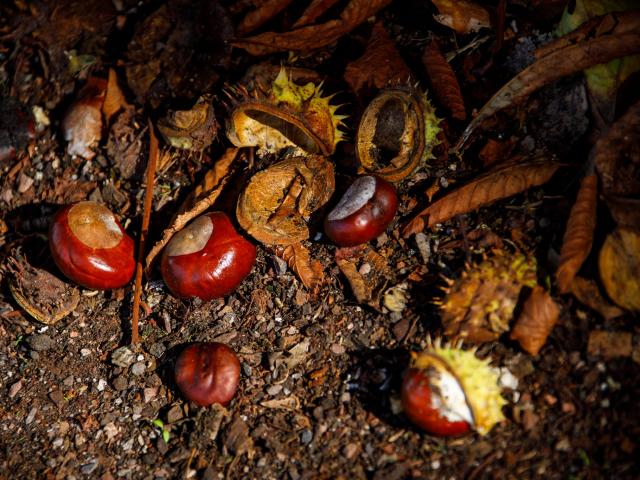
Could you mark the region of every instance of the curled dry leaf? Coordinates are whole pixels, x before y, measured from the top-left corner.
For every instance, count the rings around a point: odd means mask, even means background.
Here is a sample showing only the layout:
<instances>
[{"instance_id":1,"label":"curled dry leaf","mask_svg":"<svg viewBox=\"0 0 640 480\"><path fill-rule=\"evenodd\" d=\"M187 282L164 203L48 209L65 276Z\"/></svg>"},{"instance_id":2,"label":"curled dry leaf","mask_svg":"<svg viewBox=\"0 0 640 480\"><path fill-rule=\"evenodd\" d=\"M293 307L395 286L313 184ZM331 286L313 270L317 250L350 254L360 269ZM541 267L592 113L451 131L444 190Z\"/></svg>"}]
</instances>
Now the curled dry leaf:
<instances>
[{"instance_id":1,"label":"curled dry leaf","mask_svg":"<svg viewBox=\"0 0 640 480\"><path fill-rule=\"evenodd\" d=\"M446 195L426 208L415 217L404 227L402 234L405 238L435 224L441 223L457 215L469 212L486 205L494 201L511 196L547 182L561 165L557 163L542 161L535 161L521 164L503 166L478 177L467 184Z\"/></svg>"},{"instance_id":2,"label":"curled dry leaf","mask_svg":"<svg viewBox=\"0 0 640 480\"><path fill-rule=\"evenodd\" d=\"M132 108L132 107L127 101L119 85L117 75L114 69L112 67L109 71L108 78L104 100L102 107L102 111L104 115L107 125L111 123L111 119L120 111Z\"/></svg>"},{"instance_id":3,"label":"curled dry leaf","mask_svg":"<svg viewBox=\"0 0 640 480\"><path fill-rule=\"evenodd\" d=\"M536 286L531 293L523 305L523 309L511 332L510 337L513 340L517 340L523 349L532 355L536 356L544 344L548 336L558 320L560 311L558 306L547 291L540 286Z\"/></svg>"},{"instance_id":4,"label":"curled dry leaf","mask_svg":"<svg viewBox=\"0 0 640 480\"><path fill-rule=\"evenodd\" d=\"M411 76L411 71L400 55L394 43L385 29L382 22L377 22L374 26L365 52L361 57L347 66L344 74L344 78L354 92L358 93L362 88L369 88L382 89L393 83L406 82Z\"/></svg>"},{"instance_id":5,"label":"curled dry leaf","mask_svg":"<svg viewBox=\"0 0 640 480\"><path fill-rule=\"evenodd\" d=\"M294 22L293 28L299 28L308 25L312 23L323 14L340 0L312 0L310 4L306 8L303 13L295 23Z\"/></svg>"},{"instance_id":6,"label":"curled dry leaf","mask_svg":"<svg viewBox=\"0 0 640 480\"><path fill-rule=\"evenodd\" d=\"M457 79L453 70L441 52L438 44L435 40L425 47L422 56L422 61L430 80L431 86L437 98L451 113L454 119L463 120L466 118L466 112L462 95Z\"/></svg>"},{"instance_id":7,"label":"curled dry leaf","mask_svg":"<svg viewBox=\"0 0 640 480\"><path fill-rule=\"evenodd\" d=\"M595 281L586 279L579 276L575 276L570 284L571 292L576 299L583 304L599 313L605 320L610 320L618 317L626 313L622 309L609 303L602 295L598 286Z\"/></svg>"},{"instance_id":8,"label":"curled dry leaf","mask_svg":"<svg viewBox=\"0 0 640 480\"><path fill-rule=\"evenodd\" d=\"M614 29L605 30L601 36L594 38L587 37L584 41L557 49L547 48L552 52L541 58L521 72L498 91L481 109L465 130L454 149L460 151L480 124L497 112L507 107L520 104L532 93L541 87L568 75L581 71L588 67L621 57L634 54L640 52L640 30L638 30L640 14L636 12L616 14L617 23ZM561 38L556 41L564 43Z\"/></svg>"},{"instance_id":9,"label":"curled dry leaf","mask_svg":"<svg viewBox=\"0 0 640 480\"><path fill-rule=\"evenodd\" d=\"M196 151L202 151L212 143L216 136L218 126L211 101L205 97L201 97L190 110L178 111L171 111L163 118L158 121L157 125L158 129L168 143L177 148Z\"/></svg>"},{"instance_id":10,"label":"curled dry leaf","mask_svg":"<svg viewBox=\"0 0 640 480\"><path fill-rule=\"evenodd\" d=\"M252 236L262 243L276 245L290 245L305 240L309 237L307 222L311 214L322 206L330 199L335 187L335 180L333 166L325 157L313 155L309 157L296 157L277 163L253 176L239 197L236 211L239 224Z\"/></svg>"},{"instance_id":11,"label":"curled dry leaf","mask_svg":"<svg viewBox=\"0 0 640 480\"><path fill-rule=\"evenodd\" d=\"M560 254L560 262L556 274L556 278L559 292L563 294L569 292L573 279L591 250L596 221L597 187L597 176L593 174L583 178L576 200L571 210L564 236Z\"/></svg>"},{"instance_id":12,"label":"curled dry leaf","mask_svg":"<svg viewBox=\"0 0 640 480\"><path fill-rule=\"evenodd\" d=\"M381 310L381 299L384 291L392 275L385 257L376 252L367 245L362 245L355 247L338 248L335 253L335 259L339 268L349 283L356 300L360 303L369 305L377 310Z\"/></svg>"},{"instance_id":13,"label":"curled dry leaf","mask_svg":"<svg viewBox=\"0 0 640 480\"><path fill-rule=\"evenodd\" d=\"M290 4L293 0L267 0L257 5L255 9L247 13L236 28L237 35L243 36L257 29L276 16Z\"/></svg>"},{"instance_id":14,"label":"curled dry leaf","mask_svg":"<svg viewBox=\"0 0 640 480\"><path fill-rule=\"evenodd\" d=\"M234 148L229 148L225 152L215 163L213 169L208 172L203 180L194 190L185 201L181 207L180 212L172 222L171 226L164 231L161 240L156 243L147 256L145 262L145 268L149 270L153 261L158 254L177 232L181 230L185 225L211 207L220 194L230 178L234 170L234 162L236 165L240 149Z\"/></svg>"},{"instance_id":15,"label":"curled dry leaf","mask_svg":"<svg viewBox=\"0 0 640 480\"><path fill-rule=\"evenodd\" d=\"M71 155L78 155L90 161L96 154L94 150L102 136L102 107L104 100L107 85L107 81L92 76L78 94L76 99L66 111L62 121L62 129L64 138L67 142L67 152Z\"/></svg>"},{"instance_id":16,"label":"curled dry leaf","mask_svg":"<svg viewBox=\"0 0 640 480\"><path fill-rule=\"evenodd\" d=\"M75 310L80 300L80 295L78 289L64 282L45 270L34 267L18 252L14 252L13 257L9 259L4 269L8 273L9 281L9 289L16 302L31 316L36 320L47 325L53 325Z\"/></svg>"},{"instance_id":17,"label":"curled dry leaf","mask_svg":"<svg viewBox=\"0 0 640 480\"><path fill-rule=\"evenodd\" d=\"M640 229L640 100L630 107L624 115L613 124L607 133L598 140L595 146L595 161L597 170L601 180L605 200L614 218L619 226Z\"/></svg>"},{"instance_id":18,"label":"curled dry leaf","mask_svg":"<svg viewBox=\"0 0 640 480\"><path fill-rule=\"evenodd\" d=\"M439 302L442 313L441 318L447 337L475 343L482 343L494 340L507 331L522 287L536 287L536 262L534 258L520 252L512 254L504 250L495 249L490 256L485 256L482 262L472 265L467 265L462 275L456 280L446 279L448 285L444 290L446 294L443 300Z\"/></svg>"},{"instance_id":19,"label":"curled dry leaf","mask_svg":"<svg viewBox=\"0 0 640 480\"><path fill-rule=\"evenodd\" d=\"M416 88L390 88L381 92L373 99L364 112L358 127L356 142L356 151L360 165L359 173L374 174L390 182L398 182L410 176L425 164L428 159L433 158L432 151L437 142L437 136L440 130L439 123L433 108L423 93Z\"/></svg>"},{"instance_id":20,"label":"curled dry leaf","mask_svg":"<svg viewBox=\"0 0 640 480\"><path fill-rule=\"evenodd\" d=\"M599 254L599 265L600 277L608 295L616 304L628 310L640 311L640 233L636 230L619 227L607 236Z\"/></svg>"},{"instance_id":21,"label":"curled dry leaf","mask_svg":"<svg viewBox=\"0 0 640 480\"><path fill-rule=\"evenodd\" d=\"M351 0L341 14L339 19L331 20L319 25L310 25L295 29L285 33L267 32L247 38L235 40L232 45L244 49L252 55L264 55L287 50L302 51L317 49L330 44L362 23L381 9L387 6L392 0Z\"/></svg>"},{"instance_id":22,"label":"curled dry leaf","mask_svg":"<svg viewBox=\"0 0 640 480\"><path fill-rule=\"evenodd\" d=\"M300 243L296 243L285 247L280 246L276 248L276 253L280 258L284 259L292 270L298 275L304 286L310 290L314 290L321 286L324 281L324 274L322 265L319 261L311 259L309 250L305 246Z\"/></svg>"},{"instance_id":23,"label":"curled dry leaf","mask_svg":"<svg viewBox=\"0 0 640 480\"><path fill-rule=\"evenodd\" d=\"M600 330L592 330L589 335L588 346L587 350L589 355L598 356L608 359L618 357L627 357L631 355L633 350L632 338L632 334L628 332L612 332Z\"/></svg>"},{"instance_id":24,"label":"curled dry leaf","mask_svg":"<svg viewBox=\"0 0 640 480\"><path fill-rule=\"evenodd\" d=\"M483 28L490 27L491 24L489 12L483 7L475 3L464 0L432 0L438 10L439 14L434 16L435 20L444 25L453 29L458 33L465 34L477 31Z\"/></svg>"},{"instance_id":25,"label":"curled dry leaf","mask_svg":"<svg viewBox=\"0 0 640 480\"><path fill-rule=\"evenodd\" d=\"M133 108L126 108L116 115L115 121L113 122L109 131L106 148L108 158L109 158L114 166L116 171L121 178L127 179L132 177L139 172L143 159L142 151L143 147L142 136L148 130L140 127Z\"/></svg>"}]
</instances>

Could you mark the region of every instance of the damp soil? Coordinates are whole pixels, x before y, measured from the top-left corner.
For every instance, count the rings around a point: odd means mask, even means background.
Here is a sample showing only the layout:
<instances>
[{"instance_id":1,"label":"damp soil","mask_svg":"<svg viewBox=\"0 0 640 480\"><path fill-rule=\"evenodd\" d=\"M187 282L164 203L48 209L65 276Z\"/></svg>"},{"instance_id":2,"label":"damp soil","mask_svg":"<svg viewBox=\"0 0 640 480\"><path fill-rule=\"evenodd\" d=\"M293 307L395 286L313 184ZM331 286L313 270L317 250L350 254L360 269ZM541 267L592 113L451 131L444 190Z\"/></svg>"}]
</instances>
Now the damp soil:
<instances>
[{"instance_id":1,"label":"damp soil","mask_svg":"<svg viewBox=\"0 0 640 480\"><path fill-rule=\"evenodd\" d=\"M442 187L474 177L482 168L473 149L462 159L440 153L428 169L400 188L401 210L388 231L371 244L387 260L391 273L388 286L407 283L407 307L401 312L383 312L357 302L334 260L335 249L321 233L321 223L313 224L308 249L323 264L326 280L316 293L307 290L292 270L259 243L255 269L232 295L206 303L175 299L166 288L156 267L145 279L139 344L130 346L132 287L103 292L83 290L72 313L50 326L36 321L12 297L9 286L13 272L3 270L0 291L0 478L69 479L253 478L258 479L550 478L554 479L639 478L640 366L631 357L605 358L588 354L588 335L594 329L630 332L639 335L638 323L629 313L608 322L570 297L554 295L562 314L542 351L533 358L505 336L479 347L478 354L511 373L510 387L504 390L506 421L487 434L442 440L412 427L399 408L399 388L412 351L424 349L428 337L438 337L442 331L435 299L442 295L442 275L457 278L467 262L514 238L529 247L538 260L541 284L551 275L577 185L579 167L564 169L552 182L451 221L426 235L428 249L398 234L412 204L424 202L424 191L436 180ZM238 19L230 2L220 2L219 32L197 32L196 38L214 42L219 47L203 53L193 48L193 15L181 16L185 1L64 1L60 2L16 1L1 7L0 68L2 95L42 109L50 121L37 123L37 134L25 151L22 133L15 156L0 163L0 258L4 264L18 252L34 265L64 280L49 256L46 238L49 218L61 205L90 198L108 204L134 239L139 236L148 138L146 118L156 121L166 110L194 103L202 88L219 95L225 82L235 83L251 65L264 60L275 65L287 61L287 54L258 59L216 43ZM62 115L89 74L105 77L110 66L120 74L157 75L146 99L142 77L124 90L142 120L127 138L142 140L141 154L122 167L109 158L106 133L92 161L67 155L60 129ZM241 361L240 390L227 408L201 408L184 400L174 383L172 369L178 352L193 341L220 341L235 349ZM516 37L508 39L500 54L493 56L489 42L453 61L470 109L480 107L504 80L518 41L535 31L550 31L556 18L531 14L524 2L515 2L508 15L519 27ZM181 202L229 144L223 134L201 154L168 148L171 161L157 175L150 238L157 241ZM451 32L432 20L430 2L397 1L378 14L410 66L424 79L418 60L426 40L436 35L447 50L455 49ZM326 49L300 57L300 65L318 70L355 116L361 108L347 91L339 72L362 53L372 24L367 23ZM545 150L545 105L524 112L536 125L535 135L509 117L499 116L488 135ZM583 113L565 108L563 148L549 153L570 164L586 156L588 135ZM343 191L353 177L353 145L346 142L335 155L338 191ZM173 34L139 29L168 2ZM150 68L157 43L166 42L174 56L162 56L162 74ZM196 70L198 83L185 85L181 69L165 66L170 60ZM217 206L234 214L234 185ZM453 142L466 125L448 120L445 131ZM259 160L244 166L244 181L264 164ZM580 79L563 84L565 96L582 86ZM51 285L44 287L49 309L56 303ZM69 71L70 56L85 63L79 71ZM218 120L224 125L225 108L215 105ZM597 275L593 257L584 268L593 276ZM542 91L537 104L558 93ZM199 72L198 54L209 64Z\"/></svg>"}]
</instances>

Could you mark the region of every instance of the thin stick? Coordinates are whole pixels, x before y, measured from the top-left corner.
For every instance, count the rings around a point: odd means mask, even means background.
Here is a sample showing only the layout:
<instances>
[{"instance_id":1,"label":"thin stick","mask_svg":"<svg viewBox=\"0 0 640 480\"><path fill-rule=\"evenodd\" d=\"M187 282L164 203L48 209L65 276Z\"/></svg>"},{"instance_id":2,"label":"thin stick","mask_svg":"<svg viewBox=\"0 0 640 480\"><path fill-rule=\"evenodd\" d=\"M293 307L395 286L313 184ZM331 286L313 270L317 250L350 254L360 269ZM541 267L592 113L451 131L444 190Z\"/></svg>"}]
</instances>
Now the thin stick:
<instances>
[{"instance_id":1,"label":"thin stick","mask_svg":"<svg viewBox=\"0 0 640 480\"><path fill-rule=\"evenodd\" d=\"M134 298L132 321L132 333L131 340L133 345L139 342L138 329L141 299L142 287L143 263L145 255L145 246L150 220L152 208L153 192L155 180L155 173L159 155L158 142L151 120L148 120L150 139L149 156L146 175L146 188L144 201L143 216L136 267Z\"/></svg>"}]
</instances>

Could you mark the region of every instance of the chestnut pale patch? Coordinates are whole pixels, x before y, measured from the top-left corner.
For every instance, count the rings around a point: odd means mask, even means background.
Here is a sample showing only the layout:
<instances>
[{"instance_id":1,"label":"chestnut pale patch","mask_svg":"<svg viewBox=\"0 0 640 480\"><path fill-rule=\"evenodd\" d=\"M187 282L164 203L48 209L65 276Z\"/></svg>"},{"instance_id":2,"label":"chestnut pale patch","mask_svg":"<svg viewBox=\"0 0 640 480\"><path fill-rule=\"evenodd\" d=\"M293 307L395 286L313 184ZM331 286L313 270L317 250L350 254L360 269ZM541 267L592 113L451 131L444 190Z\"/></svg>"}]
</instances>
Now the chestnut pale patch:
<instances>
[{"instance_id":1,"label":"chestnut pale patch","mask_svg":"<svg viewBox=\"0 0 640 480\"><path fill-rule=\"evenodd\" d=\"M468 405L464 392L457 379L449 372L431 368L429 371L429 376L432 386L433 393L432 398L433 405L445 419L451 422L465 421L473 426L473 418L472 413Z\"/></svg>"},{"instance_id":2,"label":"chestnut pale patch","mask_svg":"<svg viewBox=\"0 0 640 480\"><path fill-rule=\"evenodd\" d=\"M101 249L112 248L119 244L123 236L122 232L113 213L103 205L95 202L88 201L81 202L71 207L68 214L68 221L70 229L80 242L91 248Z\"/></svg>"},{"instance_id":3,"label":"chestnut pale patch","mask_svg":"<svg viewBox=\"0 0 640 480\"><path fill-rule=\"evenodd\" d=\"M185 255L197 252L203 249L211 237L213 230L213 224L211 220L208 216L204 215L197 218L186 227L175 235L166 248L166 255L173 256Z\"/></svg>"},{"instance_id":4,"label":"chestnut pale patch","mask_svg":"<svg viewBox=\"0 0 640 480\"><path fill-rule=\"evenodd\" d=\"M327 219L330 221L340 220L345 218L359 210L374 196L376 188L376 178L372 176L364 176L357 179L347 190L339 202L328 215Z\"/></svg>"}]
</instances>

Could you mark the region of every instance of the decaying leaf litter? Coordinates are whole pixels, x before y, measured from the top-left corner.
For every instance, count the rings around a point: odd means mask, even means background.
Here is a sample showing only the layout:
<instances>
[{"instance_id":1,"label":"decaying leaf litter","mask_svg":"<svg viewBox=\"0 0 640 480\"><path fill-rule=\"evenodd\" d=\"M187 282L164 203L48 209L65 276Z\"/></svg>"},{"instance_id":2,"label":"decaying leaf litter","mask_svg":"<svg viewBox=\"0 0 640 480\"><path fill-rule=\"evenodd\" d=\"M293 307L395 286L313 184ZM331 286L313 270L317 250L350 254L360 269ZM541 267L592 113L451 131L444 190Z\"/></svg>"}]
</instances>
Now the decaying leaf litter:
<instances>
[{"instance_id":1,"label":"decaying leaf litter","mask_svg":"<svg viewBox=\"0 0 640 480\"><path fill-rule=\"evenodd\" d=\"M500 2L309 2L303 7L293 2L80 2L15 2L1 6L1 119L0 245L3 265L0 295L2 386L3 473L24 477L239 478L440 478L444 476L636 477L638 366L638 224L633 207L638 200L638 99L626 69L607 89L593 83L593 64L638 55L637 12L618 12L587 1L529 6ZM441 440L414 428L399 408L400 385L411 355L441 335L461 339L499 369L507 419L487 435ZM176 232L209 208L226 211L260 251L253 272L231 296L206 303L174 299L163 284L153 259ZM141 245L137 284L106 292L79 291L54 268L45 240L49 218L63 204L88 199L107 204ZM323 234L322 220L359 173L387 174L400 195L400 209L386 233L362 247L335 248ZM174 384L171 365L186 342L217 340L235 348L242 362L241 388L229 407L202 409L185 401ZM262 195L283 177L275 172L287 171L286 188L253 207L249 184L263 180ZM566 126L563 148L558 149L545 125ZM240 136L229 130L244 125L262 133ZM148 148L155 129L160 143L157 156ZM139 343L135 341L132 318L139 316ZM597 110L583 101L596 94ZM506 19L505 29L490 19Z\"/></svg>"}]
</instances>

